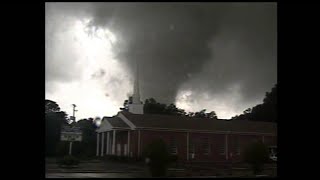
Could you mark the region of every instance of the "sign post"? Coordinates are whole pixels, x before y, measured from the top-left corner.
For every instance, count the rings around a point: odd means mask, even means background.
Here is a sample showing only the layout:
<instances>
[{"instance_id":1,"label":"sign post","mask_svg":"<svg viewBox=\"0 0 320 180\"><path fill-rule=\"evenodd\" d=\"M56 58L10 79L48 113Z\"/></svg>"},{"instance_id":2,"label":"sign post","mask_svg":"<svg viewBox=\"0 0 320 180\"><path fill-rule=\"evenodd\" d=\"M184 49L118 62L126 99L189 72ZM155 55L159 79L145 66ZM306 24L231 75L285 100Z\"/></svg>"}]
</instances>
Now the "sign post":
<instances>
[{"instance_id":1,"label":"sign post","mask_svg":"<svg viewBox=\"0 0 320 180\"><path fill-rule=\"evenodd\" d=\"M76 127L64 126L61 131L61 141L69 141L69 155L72 155L72 145L73 141L82 141L82 132L80 128L78 127Z\"/></svg>"}]
</instances>

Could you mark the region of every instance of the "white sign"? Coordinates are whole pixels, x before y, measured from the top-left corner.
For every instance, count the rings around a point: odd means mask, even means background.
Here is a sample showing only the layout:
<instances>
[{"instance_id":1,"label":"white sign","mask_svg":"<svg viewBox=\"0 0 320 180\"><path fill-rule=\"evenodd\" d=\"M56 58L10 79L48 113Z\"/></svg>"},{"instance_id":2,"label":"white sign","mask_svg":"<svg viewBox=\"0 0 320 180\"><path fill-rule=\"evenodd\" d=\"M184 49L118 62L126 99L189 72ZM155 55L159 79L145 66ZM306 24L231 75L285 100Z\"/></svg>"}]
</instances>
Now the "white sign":
<instances>
[{"instance_id":1,"label":"white sign","mask_svg":"<svg viewBox=\"0 0 320 180\"><path fill-rule=\"evenodd\" d=\"M70 127L66 126L62 128L61 133L61 141L82 141L82 132L80 128L78 127Z\"/></svg>"},{"instance_id":2,"label":"white sign","mask_svg":"<svg viewBox=\"0 0 320 180\"><path fill-rule=\"evenodd\" d=\"M82 141L82 134L80 133L73 133L65 132L61 132L61 140L64 141Z\"/></svg>"}]
</instances>

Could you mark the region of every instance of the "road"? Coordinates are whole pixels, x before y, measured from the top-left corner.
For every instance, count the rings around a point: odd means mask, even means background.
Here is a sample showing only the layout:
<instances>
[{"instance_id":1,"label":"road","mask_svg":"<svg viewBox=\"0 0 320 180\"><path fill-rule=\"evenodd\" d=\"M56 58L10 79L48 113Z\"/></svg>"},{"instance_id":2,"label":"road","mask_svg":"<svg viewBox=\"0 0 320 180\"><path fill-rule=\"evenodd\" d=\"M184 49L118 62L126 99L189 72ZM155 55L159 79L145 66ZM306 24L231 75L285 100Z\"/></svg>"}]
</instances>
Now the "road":
<instances>
[{"instance_id":1,"label":"road","mask_svg":"<svg viewBox=\"0 0 320 180\"><path fill-rule=\"evenodd\" d=\"M136 178L143 177L143 175L135 173L46 173L46 178Z\"/></svg>"}]
</instances>

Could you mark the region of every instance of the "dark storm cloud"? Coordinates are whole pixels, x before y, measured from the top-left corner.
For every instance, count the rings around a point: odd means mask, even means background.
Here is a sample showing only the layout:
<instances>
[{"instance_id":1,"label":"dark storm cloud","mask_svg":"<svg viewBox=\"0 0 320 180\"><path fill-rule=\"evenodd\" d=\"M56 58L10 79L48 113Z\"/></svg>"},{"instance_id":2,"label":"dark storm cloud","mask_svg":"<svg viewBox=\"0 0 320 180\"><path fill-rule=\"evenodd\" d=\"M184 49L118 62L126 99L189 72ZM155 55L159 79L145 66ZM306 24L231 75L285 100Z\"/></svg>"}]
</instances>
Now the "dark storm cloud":
<instances>
[{"instance_id":1,"label":"dark storm cloud","mask_svg":"<svg viewBox=\"0 0 320 180\"><path fill-rule=\"evenodd\" d=\"M230 85L237 83L241 84L241 92L245 98L254 99L270 89L276 83L276 5L272 3L124 3L101 3L95 5L93 25L107 27L120 38L118 43L114 45L114 50L117 54L117 59L124 62L133 72L134 64L138 59L140 63L141 90L143 98L154 97L164 102L173 102L179 87L184 83L190 81L189 86L193 91L216 93L223 91Z\"/></svg>"},{"instance_id":2,"label":"dark storm cloud","mask_svg":"<svg viewBox=\"0 0 320 180\"><path fill-rule=\"evenodd\" d=\"M196 101L202 99L207 102L216 100L226 104L223 100L227 102L229 98L238 100L232 100L233 108L239 110L248 108L250 103L261 101L265 92L270 90L277 81L277 25L276 3L68 3L58 4L51 3L50 8L46 6L46 30L46 37L51 39L46 44L46 49L51 46L49 42L61 43L53 33L62 30L69 25L63 22L64 17L73 17L77 19L82 19L88 17L92 18L88 26L106 28L115 34L117 41L111 46L115 57L132 75L135 70L135 62L140 61L140 86L142 99L153 97L161 102L168 103L174 102L178 92L185 89L193 91L189 99L200 106L205 106ZM78 78L74 72L78 72L82 69L76 66L77 56L72 54L72 50L67 49L69 56L65 57L63 52L57 51L46 54L46 81L72 81ZM108 67L101 67L102 71L92 72L92 77L98 79L106 75ZM116 79L112 77L108 85L118 86L122 83L123 79ZM109 91L106 84L106 91L108 95L113 96ZM54 18L59 15L63 18ZM200 109L208 107L196 107ZM69 59L63 61L58 59ZM132 80L133 76L127 78ZM217 99L221 95L222 99Z\"/></svg>"}]
</instances>

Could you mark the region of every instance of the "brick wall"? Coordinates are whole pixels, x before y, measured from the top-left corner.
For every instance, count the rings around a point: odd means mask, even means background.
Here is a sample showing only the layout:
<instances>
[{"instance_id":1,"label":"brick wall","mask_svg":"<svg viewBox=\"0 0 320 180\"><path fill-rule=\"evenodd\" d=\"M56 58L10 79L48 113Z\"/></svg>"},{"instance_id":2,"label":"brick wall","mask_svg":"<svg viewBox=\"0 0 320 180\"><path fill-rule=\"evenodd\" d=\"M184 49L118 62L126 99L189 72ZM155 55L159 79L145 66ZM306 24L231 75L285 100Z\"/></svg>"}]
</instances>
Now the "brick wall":
<instances>
[{"instance_id":1,"label":"brick wall","mask_svg":"<svg viewBox=\"0 0 320 180\"><path fill-rule=\"evenodd\" d=\"M195 147L195 152L194 159L191 159L191 154L189 154L189 161L203 161L222 162L231 159L231 152L232 154L232 161L241 161L242 159L243 151L247 145L255 141L262 141L262 135L250 135L232 134L228 134L228 152L226 150L226 135L224 134L203 133L189 132L189 145L193 143ZM187 161L187 132L157 131L143 130L140 131L141 139L141 154L145 147L154 140L160 138L168 145L169 147L173 137L177 145L177 153L179 160ZM134 155L138 155L137 150L138 135L137 131L133 131L131 137L132 137L131 146ZM276 143L276 137L268 136L264 136L264 140L267 145L271 145ZM205 154L204 150L204 146L205 138L208 138L209 142L209 153ZM226 153L228 153L228 157L227 157Z\"/></svg>"}]
</instances>

